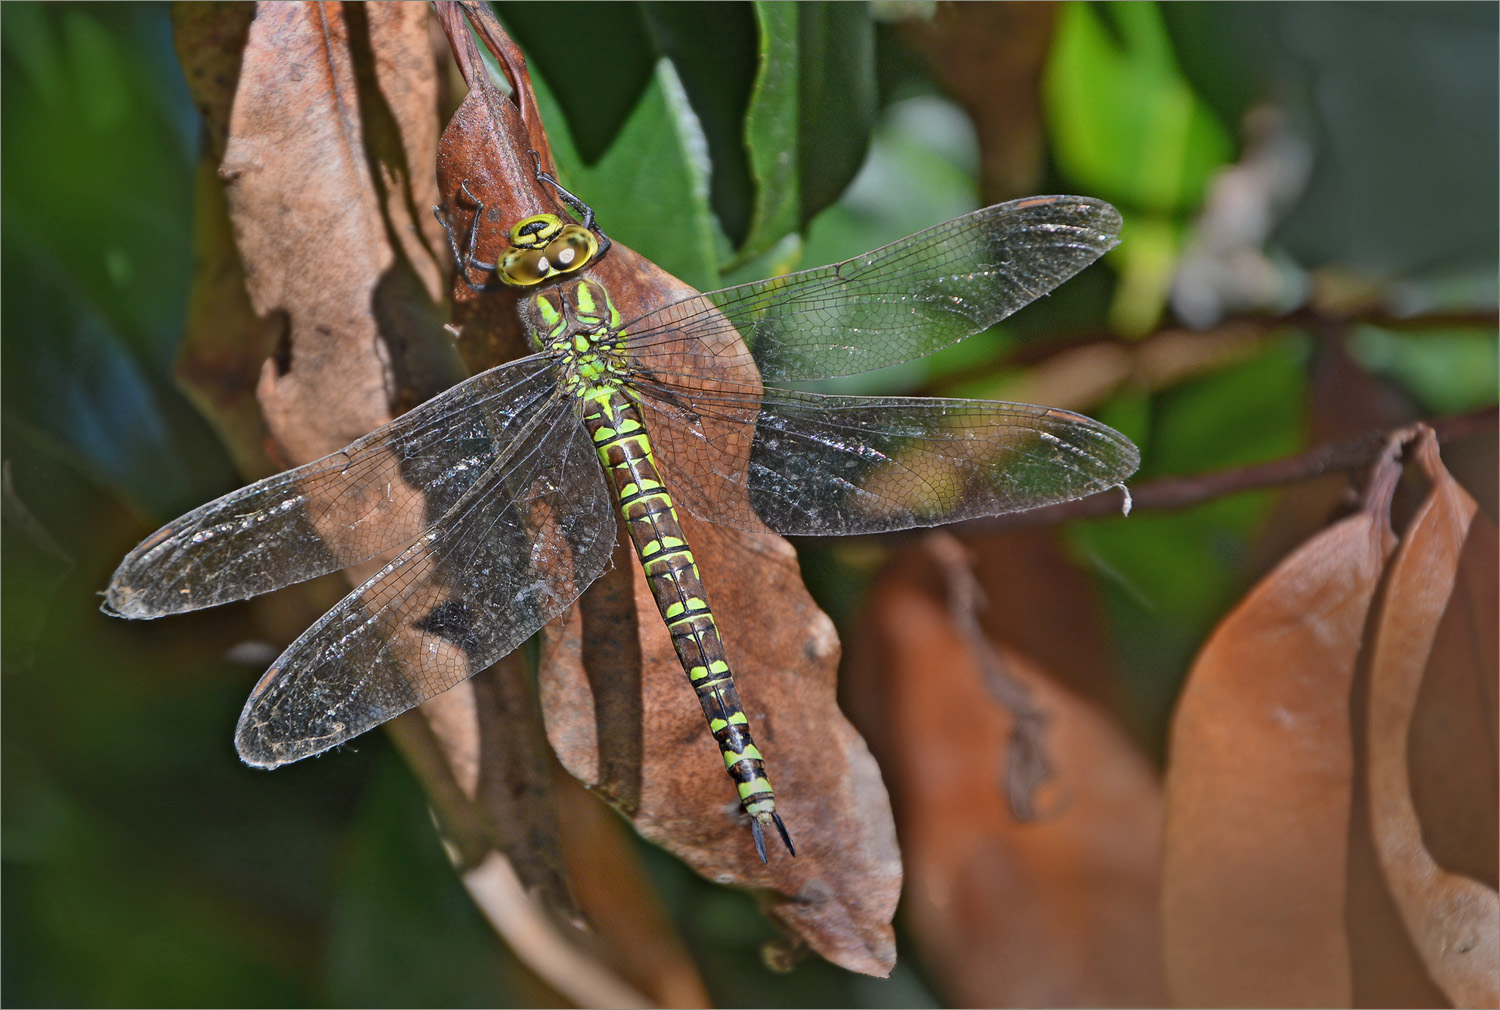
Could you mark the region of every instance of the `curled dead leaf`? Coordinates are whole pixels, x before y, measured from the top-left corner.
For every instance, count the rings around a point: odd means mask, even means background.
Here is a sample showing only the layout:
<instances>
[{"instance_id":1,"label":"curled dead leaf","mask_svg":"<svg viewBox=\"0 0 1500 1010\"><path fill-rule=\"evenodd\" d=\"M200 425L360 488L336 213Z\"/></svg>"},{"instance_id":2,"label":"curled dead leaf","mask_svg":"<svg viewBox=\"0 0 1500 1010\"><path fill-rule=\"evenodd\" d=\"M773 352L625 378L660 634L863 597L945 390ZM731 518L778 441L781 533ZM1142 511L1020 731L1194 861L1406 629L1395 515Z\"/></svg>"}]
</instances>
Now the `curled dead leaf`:
<instances>
[{"instance_id":1,"label":"curled dead leaf","mask_svg":"<svg viewBox=\"0 0 1500 1010\"><path fill-rule=\"evenodd\" d=\"M1167 971L1174 1001L1181 1005L1343 1006L1351 1001L1348 943L1344 927L1346 855L1353 764L1348 705L1367 614L1394 542L1389 519L1390 495L1401 472L1392 448L1362 510L1329 528L1286 558L1220 623L1195 660L1173 718L1169 757L1163 904Z\"/></svg>"},{"instance_id":2,"label":"curled dead leaf","mask_svg":"<svg viewBox=\"0 0 1500 1010\"><path fill-rule=\"evenodd\" d=\"M1475 841L1488 849L1488 870L1494 870L1495 829L1490 817L1495 799L1494 683L1496 672L1493 657L1495 538L1471 497L1443 469L1431 431L1423 431L1416 454L1433 487L1408 529L1392 566L1373 647L1368 705L1369 810L1375 849L1386 882L1410 936L1432 978L1456 1006L1482 1007L1500 1004L1500 898L1493 887L1439 864L1428 838L1467 823ZM1451 725L1426 728L1433 743L1446 743L1453 776L1477 787L1468 795L1449 794L1458 812L1421 818L1413 794L1413 721L1426 676L1437 676L1449 684ZM1463 614L1449 634L1468 632L1468 644L1483 658L1469 666L1472 678L1456 677L1452 667L1432 671L1432 660L1452 663L1454 649L1433 647L1447 611L1456 608ZM1466 701L1488 702L1475 732L1461 733ZM1467 580L1458 579L1466 550L1475 551ZM1481 615L1472 609L1480 600L1490 608Z\"/></svg>"},{"instance_id":3,"label":"curled dead leaf","mask_svg":"<svg viewBox=\"0 0 1500 1010\"><path fill-rule=\"evenodd\" d=\"M1360 512L1334 525L1288 557L1224 620L1196 660L1174 719L1170 759L1164 906L1168 968L1174 999L1186 1005L1430 1005L1447 998L1461 1005L1494 1005L1500 924L1494 881L1500 819L1496 796L1496 548L1493 528L1440 466L1431 432L1420 428L1392 440ZM1434 491L1405 532L1393 560L1388 504L1400 471L1394 452L1412 438Z\"/></svg>"}]
</instances>

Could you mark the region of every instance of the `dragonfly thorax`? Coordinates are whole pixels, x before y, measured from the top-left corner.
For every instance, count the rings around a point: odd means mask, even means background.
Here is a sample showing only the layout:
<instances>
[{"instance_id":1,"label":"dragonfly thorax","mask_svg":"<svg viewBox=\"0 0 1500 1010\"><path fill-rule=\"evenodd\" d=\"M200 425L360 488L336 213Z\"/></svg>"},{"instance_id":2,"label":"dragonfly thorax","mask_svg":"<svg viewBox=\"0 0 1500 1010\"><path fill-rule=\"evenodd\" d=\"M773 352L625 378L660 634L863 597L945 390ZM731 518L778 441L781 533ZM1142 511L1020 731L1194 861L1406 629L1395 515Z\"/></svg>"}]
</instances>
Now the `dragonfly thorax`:
<instances>
[{"instance_id":1,"label":"dragonfly thorax","mask_svg":"<svg viewBox=\"0 0 1500 1010\"><path fill-rule=\"evenodd\" d=\"M585 279L537 293L522 303L521 312L534 348L552 359L560 384L572 395L583 398L618 387L626 377L624 351L625 335L620 329L620 316L604 288L595 282Z\"/></svg>"}]
</instances>

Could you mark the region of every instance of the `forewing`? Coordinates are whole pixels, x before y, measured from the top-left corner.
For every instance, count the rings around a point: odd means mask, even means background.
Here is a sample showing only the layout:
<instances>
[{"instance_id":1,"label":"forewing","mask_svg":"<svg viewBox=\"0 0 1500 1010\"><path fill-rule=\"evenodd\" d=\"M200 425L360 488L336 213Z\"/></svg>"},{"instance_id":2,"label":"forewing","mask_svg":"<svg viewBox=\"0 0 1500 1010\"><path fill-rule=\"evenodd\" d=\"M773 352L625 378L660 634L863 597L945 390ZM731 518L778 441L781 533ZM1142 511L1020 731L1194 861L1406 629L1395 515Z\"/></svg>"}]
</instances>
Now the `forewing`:
<instances>
[{"instance_id":1,"label":"forewing","mask_svg":"<svg viewBox=\"0 0 1500 1010\"><path fill-rule=\"evenodd\" d=\"M1070 196L1031 198L983 208L842 263L700 295L659 309L625 326L633 356L643 371L669 383L704 373L704 358L743 356L742 339L765 382L798 381L863 372L920 357L983 330L1057 287L1117 244L1121 221L1118 211L1100 200Z\"/></svg>"},{"instance_id":2,"label":"forewing","mask_svg":"<svg viewBox=\"0 0 1500 1010\"><path fill-rule=\"evenodd\" d=\"M246 598L335 571L411 542L429 522L444 514L483 475L510 441L521 436L555 387L546 361L533 357L503 365L470 378L330 456L268 478L191 511L143 541L119 565L106 592L105 610L130 618L152 618Z\"/></svg>"},{"instance_id":3,"label":"forewing","mask_svg":"<svg viewBox=\"0 0 1500 1010\"><path fill-rule=\"evenodd\" d=\"M673 442L676 452L661 455L661 467L678 501L701 518L756 531L762 522L780 534L839 535L876 533L1020 511L1083 497L1122 483L1138 468L1139 452L1130 440L1106 425L1067 410L1006 402L931 398L829 396L766 388L757 401L722 395L694 398L691 410L673 406L671 390L648 387L654 401L648 422ZM721 442L744 438L741 421L759 408L749 452Z\"/></svg>"},{"instance_id":4,"label":"forewing","mask_svg":"<svg viewBox=\"0 0 1500 1010\"><path fill-rule=\"evenodd\" d=\"M315 754L374 727L452 687L506 655L567 608L608 565L617 530L605 484L590 439L573 414L572 403L559 396L544 408L531 438L515 440L419 540L324 616L287 649L256 687L241 716L235 740L244 761L268 768Z\"/></svg>"}]
</instances>

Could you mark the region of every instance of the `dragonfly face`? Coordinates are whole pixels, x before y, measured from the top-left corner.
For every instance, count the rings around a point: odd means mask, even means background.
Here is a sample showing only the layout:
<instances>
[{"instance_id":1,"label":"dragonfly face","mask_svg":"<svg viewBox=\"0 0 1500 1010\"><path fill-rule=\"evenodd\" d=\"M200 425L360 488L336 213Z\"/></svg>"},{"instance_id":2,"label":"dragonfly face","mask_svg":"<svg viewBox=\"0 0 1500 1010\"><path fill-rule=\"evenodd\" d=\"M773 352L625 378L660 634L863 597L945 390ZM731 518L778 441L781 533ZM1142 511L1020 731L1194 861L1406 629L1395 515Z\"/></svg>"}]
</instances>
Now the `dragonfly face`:
<instances>
[{"instance_id":1,"label":"dragonfly face","mask_svg":"<svg viewBox=\"0 0 1500 1010\"><path fill-rule=\"evenodd\" d=\"M598 252L600 244L592 231L578 224L564 221L556 215L540 214L522 220L508 233L512 248L505 253L495 271L502 282L513 287L532 287L550 279L574 272L593 260Z\"/></svg>"}]
</instances>

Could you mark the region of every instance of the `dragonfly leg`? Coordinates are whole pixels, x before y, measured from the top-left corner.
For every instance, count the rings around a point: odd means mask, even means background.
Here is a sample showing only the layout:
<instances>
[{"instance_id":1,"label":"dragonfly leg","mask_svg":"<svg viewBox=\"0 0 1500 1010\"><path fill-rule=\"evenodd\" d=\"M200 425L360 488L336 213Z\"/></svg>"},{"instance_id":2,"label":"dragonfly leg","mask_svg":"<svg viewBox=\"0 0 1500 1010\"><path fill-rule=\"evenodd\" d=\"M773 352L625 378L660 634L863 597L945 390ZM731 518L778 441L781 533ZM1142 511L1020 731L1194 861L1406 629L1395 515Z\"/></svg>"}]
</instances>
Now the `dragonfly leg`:
<instances>
[{"instance_id":1,"label":"dragonfly leg","mask_svg":"<svg viewBox=\"0 0 1500 1010\"><path fill-rule=\"evenodd\" d=\"M479 261L475 255L478 229L485 205L470 192L466 180L461 183L461 191L476 207L469 226L465 250L461 252L452 226L440 206L433 207L435 216L444 229L453 256L458 266L462 280L469 289L477 293L488 293L503 289L506 285L499 281L476 284L469 277L470 270L477 270L487 274L495 272L496 265Z\"/></svg>"},{"instance_id":2,"label":"dragonfly leg","mask_svg":"<svg viewBox=\"0 0 1500 1010\"><path fill-rule=\"evenodd\" d=\"M581 225L594 232L600 240L599 248L594 258L601 260L613 243L597 224L592 208L560 184L554 176L542 170L539 154L534 149L531 153L535 164L535 174L538 181L550 185L555 191L562 202L582 217Z\"/></svg>"}]
</instances>

